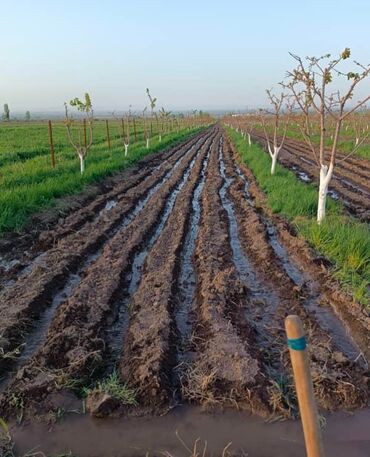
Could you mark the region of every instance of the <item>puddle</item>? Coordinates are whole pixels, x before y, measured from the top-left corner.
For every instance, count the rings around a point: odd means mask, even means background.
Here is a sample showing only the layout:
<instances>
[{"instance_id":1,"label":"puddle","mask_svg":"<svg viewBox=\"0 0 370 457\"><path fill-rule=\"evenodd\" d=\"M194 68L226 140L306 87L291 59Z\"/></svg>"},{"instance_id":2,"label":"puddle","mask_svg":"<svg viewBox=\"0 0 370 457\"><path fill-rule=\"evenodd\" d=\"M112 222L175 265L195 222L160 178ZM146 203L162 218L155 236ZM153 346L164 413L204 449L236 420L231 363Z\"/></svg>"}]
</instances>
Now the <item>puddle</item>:
<instances>
[{"instance_id":1,"label":"puddle","mask_svg":"<svg viewBox=\"0 0 370 457\"><path fill-rule=\"evenodd\" d=\"M105 207L101 210L100 211L98 215L99 217L104 213L108 212L109 211L117 205L117 201L116 199L112 199L112 200L107 201Z\"/></svg>"},{"instance_id":2,"label":"puddle","mask_svg":"<svg viewBox=\"0 0 370 457\"><path fill-rule=\"evenodd\" d=\"M201 206L200 199L205 181L205 175L210 153L210 150L203 162L199 181L194 192L192 202L192 209L189 223L189 227L180 256L181 262L178 282L180 306L176 313L176 322L181 338L181 347L178 353L178 362L181 363L186 359L186 351L185 347L190 337L190 333L191 327L188 322L189 312L192 305L196 287L196 276L193 264L193 257L196 241L198 234L201 215ZM213 141L210 147L211 151Z\"/></svg>"},{"instance_id":3,"label":"puddle","mask_svg":"<svg viewBox=\"0 0 370 457\"><path fill-rule=\"evenodd\" d=\"M10 431L15 443L15 455L23 455L27 452L42 452L47 455L59 455L70 452L79 457L142 457L149 456L186 457L190 455L204 456L277 457L294 457L306 455L301 425L299 421L289 421L266 423L259 418L246 413L228 410L222 413L208 414L195 407L178 407L165 416L156 417L111 419L95 420L86 415L70 415L52 427L37 423L25 426L11 426ZM369 426L370 420L370 409L364 409L353 414L337 413L328 416L322 433L326 455L338 457L366 457L370 448ZM197 453L193 453L195 441L199 440L196 449ZM227 445L229 453L223 452ZM203 455L206 441L207 447Z\"/></svg>"},{"instance_id":4,"label":"puddle","mask_svg":"<svg viewBox=\"0 0 370 457\"><path fill-rule=\"evenodd\" d=\"M353 189L356 193L365 194L365 195L370 197L370 192L367 191L361 187L344 178L336 178L347 186Z\"/></svg>"},{"instance_id":5,"label":"puddle","mask_svg":"<svg viewBox=\"0 0 370 457\"><path fill-rule=\"evenodd\" d=\"M312 161L307 159L302 156L300 156L300 159L304 162L312 166L312 165L315 166L315 163Z\"/></svg>"},{"instance_id":6,"label":"puddle","mask_svg":"<svg viewBox=\"0 0 370 457\"><path fill-rule=\"evenodd\" d=\"M9 260L9 261L2 257L0 257L0 269L4 271L6 273L13 269L15 267L19 266L20 264L19 260L13 259L15 260Z\"/></svg>"},{"instance_id":7,"label":"puddle","mask_svg":"<svg viewBox=\"0 0 370 457\"><path fill-rule=\"evenodd\" d=\"M261 317L262 322L267 321L279 304L279 300L275 293L259 281L257 274L248 258L244 254L239 238L237 221L233 206L227 195L228 190L234 179L227 177L223 158L222 145L222 141L220 141L219 154L220 174L224 181L219 193L223 206L227 213L229 222L229 231L230 243L233 255L233 260L240 277L249 290L249 293L252 299L262 300L264 303L264 313Z\"/></svg>"},{"instance_id":8,"label":"puddle","mask_svg":"<svg viewBox=\"0 0 370 457\"><path fill-rule=\"evenodd\" d=\"M328 194L332 199L337 200L339 200L339 195L337 194L338 193L332 190L328 190L327 192L327 196Z\"/></svg>"}]
</instances>

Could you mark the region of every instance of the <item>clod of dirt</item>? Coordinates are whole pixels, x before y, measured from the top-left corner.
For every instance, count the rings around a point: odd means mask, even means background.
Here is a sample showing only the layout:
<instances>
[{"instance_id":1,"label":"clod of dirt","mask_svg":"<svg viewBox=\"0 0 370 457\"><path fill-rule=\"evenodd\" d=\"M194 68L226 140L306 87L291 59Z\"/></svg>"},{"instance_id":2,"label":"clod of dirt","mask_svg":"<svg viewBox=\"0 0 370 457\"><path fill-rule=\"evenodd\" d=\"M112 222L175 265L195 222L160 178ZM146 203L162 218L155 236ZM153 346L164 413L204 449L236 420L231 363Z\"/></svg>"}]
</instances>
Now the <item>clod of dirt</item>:
<instances>
[{"instance_id":1,"label":"clod of dirt","mask_svg":"<svg viewBox=\"0 0 370 457\"><path fill-rule=\"evenodd\" d=\"M48 405L50 410L60 410L75 411L79 411L81 407L81 400L76 397L73 393L67 391L66 389L62 391L56 392L51 393L48 397Z\"/></svg>"},{"instance_id":2,"label":"clod of dirt","mask_svg":"<svg viewBox=\"0 0 370 457\"><path fill-rule=\"evenodd\" d=\"M92 391L88 396L86 400L86 407L89 412L91 416L99 418L105 417L110 415L113 411L117 409L119 405L119 401L115 398L108 394L102 392L96 391Z\"/></svg>"}]
</instances>

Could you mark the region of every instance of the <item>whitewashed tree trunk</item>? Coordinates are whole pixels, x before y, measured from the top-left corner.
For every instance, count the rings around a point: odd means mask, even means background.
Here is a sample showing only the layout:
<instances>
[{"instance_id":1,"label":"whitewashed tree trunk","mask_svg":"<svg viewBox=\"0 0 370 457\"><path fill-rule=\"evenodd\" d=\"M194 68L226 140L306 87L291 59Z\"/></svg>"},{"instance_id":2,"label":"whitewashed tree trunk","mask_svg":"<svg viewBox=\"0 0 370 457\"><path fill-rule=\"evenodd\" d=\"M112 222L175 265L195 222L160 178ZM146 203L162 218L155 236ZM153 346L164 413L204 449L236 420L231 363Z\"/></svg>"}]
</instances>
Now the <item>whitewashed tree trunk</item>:
<instances>
[{"instance_id":1,"label":"whitewashed tree trunk","mask_svg":"<svg viewBox=\"0 0 370 457\"><path fill-rule=\"evenodd\" d=\"M274 175L275 174L277 159L277 155L275 152L272 156L271 171L271 175Z\"/></svg>"},{"instance_id":2,"label":"whitewashed tree trunk","mask_svg":"<svg viewBox=\"0 0 370 457\"><path fill-rule=\"evenodd\" d=\"M251 137L249 132L248 134L248 140L249 148L251 145Z\"/></svg>"},{"instance_id":3,"label":"whitewashed tree trunk","mask_svg":"<svg viewBox=\"0 0 370 457\"><path fill-rule=\"evenodd\" d=\"M146 141L146 147L148 150L149 146L149 138L147 138Z\"/></svg>"},{"instance_id":4,"label":"whitewashed tree trunk","mask_svg":"<svg viewBox=\"0 0 370 457\"><path fill-rule=\"evenodd\" d=\"M84 156L81 154L79 154L80 164L80 171L81 175L84 173L85 169Z\"/></svg>"},{"instance_id":5,"label":"whitewashed tree trunk","mask_svg":"<svg viewBox=\"0 0 370 457\"><path fill-rule=\"evenodd\" d=\"M125 143L124 145L125 149L125 158L127 156L128 152L129 144Z\"/></svg>"},{"instance_id":6,"label":"whitewashed tree trunk","mask_svg":"<svg viewBox=\"0 0 370 457\"><path fill-rule=\"evenodd\" d=\"M163 141L162 140L162 136L163 135L159 134L159 142Z\"/></svg>"},{"instance_id":7,"label":"whitewashed tree trunk","mask_svg":"<svg viewBox=\"0 0 370 457\"><path fill-rule=\"evenodd\" d=\"M325 219L326 211L326 201L329 184L332 177L334 167L332 162L329 166L321 164L320 173L318 202L317 221L319 225Z\"/></svg>"},{"instance_id":8,"label":"whitewashed tree trunk","mask_svg":"<svg viewBox=\"0 0 370 457\"><path fill-rule=\"evenodd\" d=\"M278 159L279 154L281 149L281 147L273 146L273 152L270 146L270 144L268 144L268 148L270 156L272 160L271 167L271 175L274 175L276 170L276 166Z\"/></svg>"}]
</instances>

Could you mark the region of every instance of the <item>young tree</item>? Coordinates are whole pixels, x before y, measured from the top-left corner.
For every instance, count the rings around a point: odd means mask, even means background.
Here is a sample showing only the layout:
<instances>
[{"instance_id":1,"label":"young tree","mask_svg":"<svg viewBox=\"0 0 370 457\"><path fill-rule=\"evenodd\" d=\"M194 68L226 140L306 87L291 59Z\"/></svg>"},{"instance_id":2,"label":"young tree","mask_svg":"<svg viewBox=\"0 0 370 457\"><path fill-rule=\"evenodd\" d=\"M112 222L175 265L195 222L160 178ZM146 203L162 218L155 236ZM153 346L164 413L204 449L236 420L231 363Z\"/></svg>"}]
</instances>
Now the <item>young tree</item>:
<instances>
[{"instance_id":1,"label":"young tree","mask_svg":"<svg viewBox=\"0 0 370 457\"><path fill-rule=\"evenodd\" d=\"M271 175L274 175L279 154L285 142L291 107L288 101L288 95L283 93L278 96L274 95L271 90L266 90L270 103L272 106L272 112L265 110L261 110L261 116L262 125L268 149L268 151L272 161L271 166ZM267 125L267 116L272 117L272 122L273 132L272 141L271 143ZM278 133L283 123L283 135L280 141L278 139ZM288 112L283 117L283 111L285 107Z\"/></svg>"},{"instance_id":2,"label":"young tree","mask_svg":"<svg viewBox=\"0 0 370 457\"><path fill-rule=\"evenodd\" d=\"M251 113L248 113L244 118L243 128L242 130L245 140L247 135L248 137L248 144L250 148L252 144L252 142L251 138L255 130L258 130L258 126L262 126L263 125L261 121L260 120L260 116L258 116L258 117Z\"/></svg>"},{"instance_id":3,"label":"young tree","mask_svg":"<svg viewBox=\"0 0 370 457\"><path fill-rule=\"evenodd\" d=\"M88 93L85 93L85 98L84 102L77 97L70 101L69 106L74 107L83 114L83 124L78 126L78 139L74 138L72 129L74 121L69 115L68 106L66 102L64 103L65 109L65 123L67 131L67 135L70 142L76 151L80 161L80 170L82 175L85 170L85 159L92 145L93 139L93 129L92 131L93 113L91 99ZM88 140L87 137L87 127L88 129Z\"/></svg>"},{"instance_id":4,"label":"young tree","mask_svg":"<svg viewBox=\"0 0 370 457\"><path fill-rule=\"evenodd\" d=\"M8 104L6 104L8 103L4 104L4 112L2 117L4 121L9 121L10 119L10 112Z\"/></svg>"},{"instance_id":5,"label":"young tree","mask_svg":"<svg viewBox=\"0 0 370 457\"><path fill-rule=\"evenodd\" d=\"M160 138L162 135L162 133L166 133L167 131L167 127L169 123L169 119L172 113L171 111L164 111L166 110L162 107L159 113L161 119L160 128Z\"/></svg>"},{"instance_id":6,"label":"young tree","mask_svg":"<svg viewBox=\"0 0 370 457\"><path fill-rule=\"evenodd\" d=\"M349 122L353 130L355 137L355 147L359 146L361 140L361 145L370 134L368 122L366 115L366 111L361 111L357 113L353 113L349 118Z\"/></svg>"},{"instance_id":7,"label":"young tree","mask_svg":"<svg viewBox=\"0 0 370 457\"><path fill-rule=\"evenodd\" d=\"M25 119L26 121L30 121L31 117L30 111L26 111L25 115Z\"/></svg>"},{"instance_id":8,"label":"young tree","mask_svg":"<svg viewBox=\"0 0 370 457\"><path fill-rule=\"evenodd\" d=\"M288 72L289 82L285 85L291 92L303 115L303 120L300 124L300 129L303 137L311 151L319 170L319 189L317 219L319 224L324 220L326 212L326 201L329 184L333 174L337 156L338 144L343 122L370 99L370 95L355 103L346 111L347 104L353 100L355 89L359 83L370 75L370 65L366 66L354 61L355 71L345 71L340 69L340 65L350 57L350 49L346 48L338 57L333 59L330 54L319 57L307 57L303 59L297 55L291 54L297 62L297 66L292 71ZM311 118L315 112L319 119L319 146L314 145ZM330 89L334 82L341 79L347 80L346 90ZM329 136L328 126L331 122L333 133L330 149L326 152L326 143ZM362 143L360 139L352 152L348 153L347 157L355 152Z\"/></svg>"},{"instance_id":9,"label":"young tree","mask_svg":"<svg viewBox=\"0 0 370 457\"><path fill-rule=\"evenodd\" d=\"M123 139L125 151L125 158L127 155L130 142L130 125L131 115L131 111L130 107L127 116L126 114L126 119L122 118L122 119Z\"/></svg>"},{"instance_id":10,"label":"young tree","mask_svg":"<svg viewBox=\"0 0 370 457\"><path fill-rule=\"evenodd\" d=\"M157 100L157 98L153 98L150 93L149 89L147 87L146 91L150 102L151 113L151 117L153 117L154 116L156 121L157 129L159 140L159 142L161 142L162 136L159 127L159 121L157 113L155 111L156 104Z\"/></svg>"}]
</instances>

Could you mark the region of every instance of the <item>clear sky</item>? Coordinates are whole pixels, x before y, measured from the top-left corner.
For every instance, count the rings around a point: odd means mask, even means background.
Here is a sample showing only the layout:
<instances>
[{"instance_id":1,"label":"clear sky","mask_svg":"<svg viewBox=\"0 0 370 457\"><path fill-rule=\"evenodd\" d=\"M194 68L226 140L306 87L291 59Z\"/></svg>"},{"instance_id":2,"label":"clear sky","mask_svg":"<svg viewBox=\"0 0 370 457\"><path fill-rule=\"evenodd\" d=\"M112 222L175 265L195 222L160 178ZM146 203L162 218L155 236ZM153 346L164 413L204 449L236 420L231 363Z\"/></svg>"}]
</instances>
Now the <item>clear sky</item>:
<instances>
[{"instance_id":1,"label":"clear sky","mask_svg":"<svg viewBox=\"0 0 370 457\"><path fill-rule=\"evenodd\" d=\"M171 109L240 109L262 106L265 102L264 89L271 87L283 78L286 70L293 66L289 51L305 56L339 52L348 45L352 50L353 57L363 63L370 64L370 0L320 0L305 1L241 0L205 1L123 0L0 0L0 106L7 101L12 111L62 110L64 102L89 90L96 110L126 110L131 103L134 109L142 109L147 103L145 88L149 87L153 95L158 96L158 105ZM369 93L370 87L368 82L364 92Z\"/></svg>"}]
</instances>

